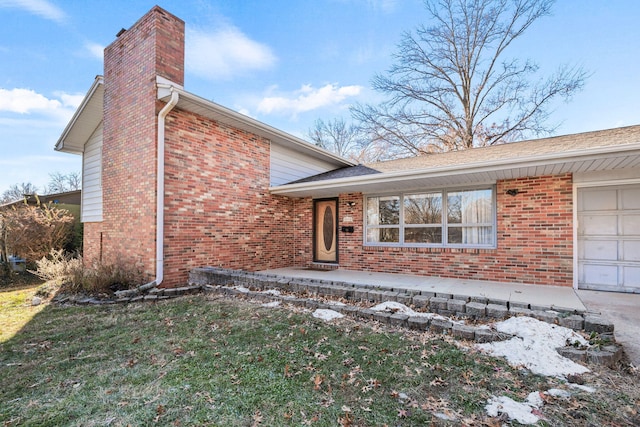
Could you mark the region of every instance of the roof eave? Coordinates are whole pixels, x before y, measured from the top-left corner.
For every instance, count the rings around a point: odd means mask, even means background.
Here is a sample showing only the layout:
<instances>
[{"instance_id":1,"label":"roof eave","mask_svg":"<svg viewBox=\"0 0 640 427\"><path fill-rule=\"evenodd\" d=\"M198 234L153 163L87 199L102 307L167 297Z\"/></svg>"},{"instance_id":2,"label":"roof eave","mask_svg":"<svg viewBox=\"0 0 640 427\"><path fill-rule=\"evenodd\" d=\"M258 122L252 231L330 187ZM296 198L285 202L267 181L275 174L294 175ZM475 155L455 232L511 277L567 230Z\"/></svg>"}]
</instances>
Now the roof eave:
<instances>
[{"instance_id":1,"label":"roof eave","mask_svg":"<svg viewBox=\"0 0 640 427\"><path fill-rule=\"evenodd\" d=\"M84 148L84 144L90 135L86 135L86 132L77 131L79 123L85 122L88 120L92 120L88 127L95 130L102 119L101 114L98 120L95 114L87 114L88 110L92 108L102 108L104 92L103 89L104 80L102 76L96 76L95 80L67 125L63 131L55 146L55 150L58 151L76 154L82 154ZM79 137L76 133L82 133Z\"/></svg>"},{"instance_id":2,"label":"roof eave","mask_svg":"<svg viewBox=\"0 0 640 427\"><path fill-rule=\"evenodd\" d=\"M379 184L393 182L398 183L434 179L445 177L473 177L489 172L496 172L557 165L564 163L568 165L566 169L567 172L577 172L579 168L585 161L598 160L609 157L615 157L634 156L640 158L640 143L635 143L611 147L604 147L588 150L566 152L548 156L538 155L516 160L508 159L477 163L440 167L428 169L418 169L405 171L387 172L321 181L314 181L295 184L287 184L270 188L270 192L277 195L296 197L307 197L319 194L328 195L328 191L339 195L341 189L361 188L365 192ZM571 167L572 163L575 167Z\"/></svg>"},{"instance_id":3,"label":"roof eave","mask_svg":"<svg viewBox=\"0 0 640 427\"><path fill-rule=\"evenodd\" d=\"M304 140L245 115L186 91L180 87L170 84L158 83L158 99L166 102L170 97L173 91L178 92L180 98L176 107L189 111L202 114L202 111L194 111L194 105L212 113L210 118L266 138L271 141L288 146L296 150L304 152L328 162L338 167L355 166L354 162L327 151Z\"/></svg>"}]
</instances>

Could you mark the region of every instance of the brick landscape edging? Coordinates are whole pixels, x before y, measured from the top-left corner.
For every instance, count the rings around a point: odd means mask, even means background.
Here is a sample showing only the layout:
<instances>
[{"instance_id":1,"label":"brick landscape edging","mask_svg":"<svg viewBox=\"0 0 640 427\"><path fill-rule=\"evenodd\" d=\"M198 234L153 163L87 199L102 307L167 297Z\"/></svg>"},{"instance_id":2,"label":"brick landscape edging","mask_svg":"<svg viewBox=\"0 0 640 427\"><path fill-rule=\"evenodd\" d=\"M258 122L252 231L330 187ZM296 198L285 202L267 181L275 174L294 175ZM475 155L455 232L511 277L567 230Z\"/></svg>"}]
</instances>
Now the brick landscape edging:
<instances>
[{"instance_id":1,"label":"brick landscape edging","mask_svg":"<svg viewBox=\"0 0 640 427\"><path fill-rule=\"evenodd\" d=\"M313 279L305 279L213 267L194 268L189 275L189 286L204 286L208 285L227 286L242 286L252 290L262 291L271 289L303 295L334 297L356 302L379 303L385 301L395 301L422 311L439 314L443 316L485 321L502 320L512 316L526 315L551 324L557 324L578 331L593 332L601 334L614 334L614 324L596 314L552 306L543 306L481 297L406 289L401 287L387 288L352 283Z\"/></svg>"}]
</instances>

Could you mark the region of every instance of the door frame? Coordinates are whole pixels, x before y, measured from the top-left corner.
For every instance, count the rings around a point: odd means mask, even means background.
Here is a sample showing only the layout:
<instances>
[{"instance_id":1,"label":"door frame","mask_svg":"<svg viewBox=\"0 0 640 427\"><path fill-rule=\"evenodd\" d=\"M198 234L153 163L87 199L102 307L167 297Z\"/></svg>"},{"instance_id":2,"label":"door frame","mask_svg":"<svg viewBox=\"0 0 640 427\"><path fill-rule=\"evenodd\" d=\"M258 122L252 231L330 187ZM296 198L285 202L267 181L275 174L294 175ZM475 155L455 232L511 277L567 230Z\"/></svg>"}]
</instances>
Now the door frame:
<instances>
[{"instance_id":1,"label":"door frame","mask_svg":"<svg viewBox=\"0 0 640 427\"><path fill-rule=\"evenodd\" d=\"M339 229L338 224L339 214L338 210L339 204L339 198L335 197L329 198L313 199L313 208L312 231L312 253L314 263L338 264L339 260ZM335 207L334 220L335 242L336 248L335 261L318 260L317 255L317 205L322 202L330 202L333 201Z\"/></svg>"}]
</instances>

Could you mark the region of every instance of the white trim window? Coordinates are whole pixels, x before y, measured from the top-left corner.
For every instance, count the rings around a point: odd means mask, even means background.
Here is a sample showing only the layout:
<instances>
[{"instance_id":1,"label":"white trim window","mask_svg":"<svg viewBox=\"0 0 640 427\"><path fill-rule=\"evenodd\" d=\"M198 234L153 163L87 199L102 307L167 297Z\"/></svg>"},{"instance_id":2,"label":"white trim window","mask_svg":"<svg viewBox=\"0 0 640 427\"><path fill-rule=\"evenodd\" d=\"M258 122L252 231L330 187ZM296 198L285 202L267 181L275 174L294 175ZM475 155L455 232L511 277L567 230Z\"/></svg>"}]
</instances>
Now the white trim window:
<instances>
[{"instance_id":1,"label":"white trim window","mask_svg":"<svg viewBox=\"0 0 640 427\"><path fill-rule=\"evenodd\" d=\"M496 240L496 223L495 194L494 187L474 189L427 191L392 195L366 197L365 230L365 244L374 245L417 247L423 246L432 247L475 247L494 248Z\"/></svg>"}]
</instances>

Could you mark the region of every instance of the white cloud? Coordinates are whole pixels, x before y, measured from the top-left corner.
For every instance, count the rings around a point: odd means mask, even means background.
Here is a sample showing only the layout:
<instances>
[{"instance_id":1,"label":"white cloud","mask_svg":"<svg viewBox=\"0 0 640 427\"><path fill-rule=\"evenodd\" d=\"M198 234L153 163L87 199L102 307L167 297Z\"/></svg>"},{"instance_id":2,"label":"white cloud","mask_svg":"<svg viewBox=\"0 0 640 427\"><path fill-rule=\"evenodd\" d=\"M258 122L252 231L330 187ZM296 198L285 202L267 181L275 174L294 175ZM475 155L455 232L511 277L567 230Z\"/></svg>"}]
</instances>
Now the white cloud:
<instances>
[{"instance_id":1,"label":"white cloud","mask_svg":"<svg viewBox=\"0 0 640 427\"><path fill-rule=\"evenodd\" d=\"M59 97L62 102L63 106L75 109L80 105L85 96L84 94L69 94L62 92L55 92L54 94Z\"/></svg>"},{"instance_id":2,"label":"white cloud","mask_svg":"<svg viewBox=\"0 0 640 427\"><path fill-rule=\"evenodd\" d=\"M386 14L394 12L396 9L398 4L398 0L337 0L338 3L352 3L358 5L364 5L375 12L381 12Z\"/></svg>"},{"instance_id":3,"label":"white cloud","mask_svg":"<svg viewBox=\"0 0 640 427\"><path fill-rule=\"evenodd\" d=\"M22 9L46 19L61 23L65 22L66 16L63 10L57 7L57 6L46 0L0 0L0 7L9 8L17 8Z\"/></svg>"},{"instance_id":4,"label":"white cloud","mask_svg":"<svg viewBox=\"0 0 640 427\"><path fill-rule=\"evenodd\" d=\"M235 27L227 25L213 32L208 32L201 30L188 30L186 36L186 57L187 71L209 80L222 80L231 78L235 75L247 72L267 69L273 66L278 59L267 45L252 40Z\"/></svg>"},{"instance_id":5,"label":"white cloud","mask_svg":"<svg viewBox=\"0 0 640 427\"><path fill-rule=\"evenodd\" d=\"M397 4L397 0L367 0L367 4L375 11L381 11L385 13L389 13L393 12L396 8Z\"/></svg>"},{"instance_id":6,"label":"white cloud","mask_svg":"<svg viewBox=\"0 0 640 427\"><path fill-rule=\"evenodd\" d=\"M0 111L5 111L15 113L26 114L37 111L55 110L62 107L62 103L58 100L50 99L29 89L23 89L18 88L10 90L0 89Z\"/></svg>"},{"instance_id":7,"label":"white cloud","mask_svg":"<svg viewBox=\"0 0 640 427\"><path fill-rule=\"evenodd\" d=\"M105 47L97 43L89 42L85 42L84 46L87 51L88 51L90 55L99 60L102 61L104 57L104 49Z\"/></svg>"},{"instance_id":8,"label":"white cloud","mask_svg":"<svg viewBox=\"0 0 640 427\"><path fill-rule=\"evenodd\" d=\"M8 90L0 88L0 120L12 122L18 127L22 123L23 128L27 123L31 123L26 129L32 126L47 126L47 123L54 126L58 126L66 124L82 101L85 95L77 94L70 94L62 92L55 92L55 98L49 98L30 89L16 88ZM8 113L19 114L29 118L21 119L12 119L9 117L2 117L1 113Z\"/></svg>"},{"instance_id":9,"label":"white cloud","mask_svg":"<svg viewBox=\"0 0 640 427\"><path fill-rule=\"evenodd\" d=\"M278 113L290 114L294 116L300 113L306 112L333 105L339 104L347 98L356 96L360 94L363 88L357 85L345 86L340 87L334 84L328 84L324 86L316 89L310 85L303 85L300 89L289 96L269 96L262 99L258 105L258 111L265 114Z\"/></svg>"}]
</instances>

